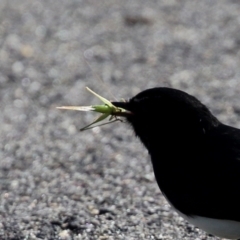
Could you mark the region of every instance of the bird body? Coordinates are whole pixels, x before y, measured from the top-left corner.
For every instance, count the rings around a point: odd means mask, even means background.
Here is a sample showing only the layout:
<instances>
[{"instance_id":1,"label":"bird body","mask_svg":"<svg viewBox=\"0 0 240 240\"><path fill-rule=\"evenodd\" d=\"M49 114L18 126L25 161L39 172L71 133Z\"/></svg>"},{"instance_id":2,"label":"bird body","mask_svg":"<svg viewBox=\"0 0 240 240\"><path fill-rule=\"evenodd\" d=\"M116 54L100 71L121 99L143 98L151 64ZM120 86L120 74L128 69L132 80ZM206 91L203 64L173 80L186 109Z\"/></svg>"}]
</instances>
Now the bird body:
<instances>
[{"instance_id":1,"label":"bird body","mask_svg":"<svg viewBox=\"0 0 240 240\"><path fill-rule=\"evenodd\" d=\"M82 111L93 111L103 113L93 122L80 130L85 130L91 128L97 123L111 115L110 121L114 118L112 122L118 120L118 117L125 117L127 121L132 127L135 133L147 149L151 158L154 174L159 187L169 203L182 217L194 225L213 235L230 239L235 239L240 238L240 130L222 123L211 113L207 107L194 97L182 91L174 89L161 87L146 90L138 94L127 102L110 102L89 89L88 90L101 100L105 104L85 107L67 106L60 107L60 109L66 109Z\"/></svg>"},{"instance_id":2,"label":"bird body","mask_svg":"<svg viewBox=\"0 0 240 240\"><path fill-rule=\"evenodd\" d=\"M120 107L132 113L126 117L127 121L133 128L136 134L148 150L150 155L156 180L162 192L174 209L183 217L193 224L209 233L222 237L232 239L240 238L240 130L223 124L215 117L211 113L206 106L205 106L193 96L179 90L167 88L154 88L143 91L126 102L112 102L116 107Z\"/></svg>"}]
</instances>

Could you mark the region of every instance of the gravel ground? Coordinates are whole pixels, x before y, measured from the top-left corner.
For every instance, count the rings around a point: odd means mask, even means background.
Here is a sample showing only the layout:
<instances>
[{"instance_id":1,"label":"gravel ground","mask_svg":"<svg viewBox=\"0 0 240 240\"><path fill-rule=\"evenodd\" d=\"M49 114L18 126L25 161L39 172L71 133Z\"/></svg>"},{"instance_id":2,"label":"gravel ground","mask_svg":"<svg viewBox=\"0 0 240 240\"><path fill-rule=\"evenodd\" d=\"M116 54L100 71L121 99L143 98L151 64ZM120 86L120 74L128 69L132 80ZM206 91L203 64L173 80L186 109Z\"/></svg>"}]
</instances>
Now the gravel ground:
<instances>
[{"instance_id":1,"label":"gravel ground","mask_svg":"<svg viewBox=\"0 0 240 240\"><path fill-rule=\"evenodd\" d=\"M0 239L102 239L180 239L216 239L193 227L173 212L161 194L154 179L151 164L146 151L126 124L116 123L80 133L79 129L92 121L94 115L56 110L55 106L68 105L86 105L97 103L95 98L84 89L88 86L100 94L111 99L108 89L118 98L128 98L147 88L157 86L169 86L183 90L198 97L225 123L240 127L240 3L235 0L164 0L160 1L106 0L40 0L1 0L0 5L0 134L1 138L0 145ZM105 85L98 78L104 81Z\"/></svg>"}]
</instances>

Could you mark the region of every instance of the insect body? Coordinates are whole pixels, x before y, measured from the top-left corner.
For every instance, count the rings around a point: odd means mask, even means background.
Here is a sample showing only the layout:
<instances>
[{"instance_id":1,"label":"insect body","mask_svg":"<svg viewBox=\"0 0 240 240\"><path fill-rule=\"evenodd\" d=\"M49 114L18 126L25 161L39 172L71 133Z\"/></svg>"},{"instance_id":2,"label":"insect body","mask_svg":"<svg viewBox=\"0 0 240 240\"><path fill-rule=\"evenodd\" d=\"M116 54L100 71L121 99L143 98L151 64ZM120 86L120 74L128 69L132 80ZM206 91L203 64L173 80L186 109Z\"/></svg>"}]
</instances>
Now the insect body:
<instances>
[{"instance_id":1,"label":"insect body","mask_svg":"<svg viewBox=\"0 0 240 240\"><path fill-rule=\"evenodd\" d=\"M86 87L86 89L100 99L104 104L100 105L84 106L68 106L56 107L59 109L71 110L80 111L92 111L102 113L100 116L91 123L88 125L80 129L80 131L82 131L93 128L99 126L105 125L110 123L118 121L123 121L117 117L121 116L125 116L129 114L131 114L132 113L122 108L114 106L110 101L102 97L90 89L91 88ZM110 116L109 120L110 121L99 125L93 125L95 124L102 121L108 117Z\"/></svg>"}]
</instances>

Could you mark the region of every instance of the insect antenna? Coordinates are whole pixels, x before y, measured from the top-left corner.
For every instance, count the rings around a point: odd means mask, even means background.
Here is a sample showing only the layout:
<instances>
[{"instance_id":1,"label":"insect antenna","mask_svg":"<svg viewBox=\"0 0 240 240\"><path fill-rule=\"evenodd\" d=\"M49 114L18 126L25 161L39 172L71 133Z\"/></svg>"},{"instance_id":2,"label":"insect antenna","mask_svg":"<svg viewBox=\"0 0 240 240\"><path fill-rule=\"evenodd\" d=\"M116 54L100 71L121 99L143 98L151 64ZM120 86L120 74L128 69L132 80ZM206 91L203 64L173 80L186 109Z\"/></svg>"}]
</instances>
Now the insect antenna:
<instances>
[{"instance_id":1,"label":"insect antenna","mask_svg":"<svg viewBox=\"0 0 240 240\"><path fill-rule=\"evenodd\" d=\"M109 88L109 87L98 74L94 70L84 55L84 59L86 63L90 69L94 76L100 83L104 85L104 87L107 91L111 97L113 97L114 100L117 100L115 96L113 94Z\"/></svg>"}]
</instances>

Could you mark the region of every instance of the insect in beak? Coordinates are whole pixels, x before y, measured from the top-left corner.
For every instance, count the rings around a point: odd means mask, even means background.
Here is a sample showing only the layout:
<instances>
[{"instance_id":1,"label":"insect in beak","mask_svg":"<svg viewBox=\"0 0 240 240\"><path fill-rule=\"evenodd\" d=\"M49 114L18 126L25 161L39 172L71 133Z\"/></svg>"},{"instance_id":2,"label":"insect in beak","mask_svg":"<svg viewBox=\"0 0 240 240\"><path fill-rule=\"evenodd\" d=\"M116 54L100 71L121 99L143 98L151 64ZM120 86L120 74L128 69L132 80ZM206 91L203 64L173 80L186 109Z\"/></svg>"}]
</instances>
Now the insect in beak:
<instances>
[{"instance_id":1,"label":"insect in beak","mask_svg":"<svg viewBox=\"0 0 240 240\"><path fill-rule=\"evenodd\" d=\"M118 121L122 121L119 117L125 117L128 115L132 114L132 113L122 108L114 106L110 101L102 97L90 89L91 88L86 87L87 90L93 94L103 102L105 104L100 105L84 106L65 106L57 107L57 109L73 110L78 111L92 111L96 112L101 113L101 115L91 123L88 125L80 129L80 131L88 130L89 129L104 125ZM94 125L97 123L102 121L108 117L110 117L109 118L108 122L97 125Z\"/></svg>"}]
</instances>

